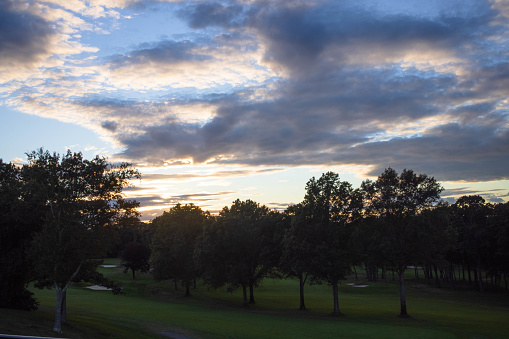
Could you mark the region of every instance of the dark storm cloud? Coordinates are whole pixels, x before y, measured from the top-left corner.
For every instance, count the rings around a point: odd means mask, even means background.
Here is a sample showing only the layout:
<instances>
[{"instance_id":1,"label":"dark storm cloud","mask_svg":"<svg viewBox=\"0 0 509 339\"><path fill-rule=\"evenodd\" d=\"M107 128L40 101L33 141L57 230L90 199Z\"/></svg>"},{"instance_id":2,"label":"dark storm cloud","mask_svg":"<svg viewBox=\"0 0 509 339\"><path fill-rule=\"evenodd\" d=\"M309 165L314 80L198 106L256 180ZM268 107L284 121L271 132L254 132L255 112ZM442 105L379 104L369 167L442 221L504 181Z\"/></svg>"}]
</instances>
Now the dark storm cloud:
<instances>
[{"instance_id":1,"label":"dark storm cloud","mask_svg":"<svg viewBox=\"0 0 509 339\"><path fill-rule=\"evenodd\" d=\"M193 49L194 49L200 46L190 41L174 41L167 40L155 43L145 43L141 44L133 51L126 55L118 55L113 57L111 64L113 68L124 67L128 65L144 64L152 62L168 64L191 61L202 61L210 59L210 56L193 53Z\"/></svg>"},{"instance_id":2,"label":"dark storm cloud","mask_svg":"<svg viewBox=\"0 0 509 339\"><path fill-rule=\"evenodd\" d=\"M465 45L472 46L480 36L493 34L496 28L486 26L495 18L497 13L491 9L489 2L481 2L474 17L462 17L443 12L438 18L423 18L401 14L381 16L375 12L357 7L345 7L341 2L329 1L318 7L298 6L281 6L277 8L261 6L248 12L250 16L245 23L255 30L268 47L264 57L266 61L275 63L297 75L306 73L325 62L320 56L327 57L330 64L330 56L325 52L334 47L333 63L339 68L353 49L359 49L362 53L376 51L382 55L391 55L416 46L449 49L454 48L459 53L464 53Z\"/></svg>"},{"instance_id":3,"label":"dark storm cloud","mask_svg":"<svg viewBox=\"0 0 509 339\"><path fill-rule=\"evenodd\" d=\"M114 132L116 131L118 127L118 123L111 121L105 121L101 123L101 126L105 129Z\"/></svg>"},{"instance_id":4,"label":"dark storm cloud","mask_svg":"<svg viewBox=\"0 0 509 339\"><path fill-rule=\"evenodd\" d=\"M311 151L334 145L334 147L346 146L353 142L363 141L363 139L348 131L340 135L334 134L333 129L340 126L340 121L335 124L329 119L319 115L313 116L304 121L298 120L298 116L270 114L273 111L266 111L255 105L244 106L234 105L235 111L231 111L232 107L223 107L221 116L217 116L205 125L177 123L161 126L152 126L137 137L122 140L127 147L125 154L133 158L144 158L147 153L146 149L152 149L150 155L160 159L183 158L191 158L198 163L210 160L214 158L218 161L223 157L227 157L231 154L241 158L251 157L254 162L260 161L265 156L278 157L288 153ZM329 127L323 127L328 123Z\"/></svg>"},{"instance_id":5,"label":"dark storm cloud","mask_svg":"<svg viewBox=\"0 0 509 339\"><path fill-rule=\"evenodd\" d=\"M241 15L243 11L243 7L240 5L225 5L215 2L206 2L204 3L199 3L181 10L179 13L181 17L188 21L189 25L193 28L204 28L210 26L230 27L239 25L241 20Z\"/></svg>"},{"instance_id":6,"label":"dark storm cloud","mask_svg":"<svg viewBox=\"0 0 509 339\"><path fill-rule=\"evenodd\" d=\"M418 172L431 174L440 180L453 181L457 180L476 181L488 181L496 179L509 179L509 173L507 169L509 165L509 130L500 131L494 126L462 126L458 124L450 124L432 130L429 134L420 137L408 138L399 138L384 142L376 142L365 144L345 150L336 155L336 161L340 161L367 164L376 164L369 175L379 175L385 168L390 167L400 170L410 168Z\"/></svg>"},{"instance_id":7,"label":"dark storm cloud","mask_svg":"<svg viewBox=\"0 0 509 339\"><path fill-rule=\"evenodd\" d=\"M344 2L326 1L316 5L289 6L279 3L258 2L242 8L231 1L228 5L216 2L201 2L180 11L191 27L205 29L210 25L216 29L227 28L229 37L251 37L253 46L263 46L263 59L275 70L283 70L281 79L270 82L270 88L262 85L211 99L203 97L194 99L217 107L216 116L200 124L174 120L143 126L137 135L117 135L125 147L124 156L157 164L170 160L192 159L196 163L267 165L358 164L374 166L371 175L378 175L389 165L399 170L411 168L418 172L431 174L441 180L465 180L476 181L508 179L509 151L508 111L506 90L509 85L509 65L507 46L493 38L508 30L488 1L467 2L465 11L442 11L433 16L419 16L408 14L382 14L354 6L342 7ZM170 63L194 58L194 46L204 42L194 41L181 45L166 42L139 49L119 59L120 63L153 60ZM427 64L422 67L402 66L402 58L419 58L432 63L437 54L437 65ZM244 99L258 90L267 90L268 98L253 102ZM226 46L230 43L223 32L204 44L209 47L212 42ZM400 135L388 133L392 126L403 127L408 126L409 130ZM415 127L415 133L411 132L412 124L424 124L421 119L437 120L428 127Z\"/></svg>"},{"instance_id":8,"label":"dark storm cloud","mask_svg":"<svg viewBox=\"0 0 509 339\"><path fill-rule=\"evenodd\" d=\"M124 154L132 158L144 158L149 161L146 156L162 159L193 158L195 162L203 162L214 158L220 163L279 164L316 164L323 161L331 162L331 156L340 149L368 141L369 135L379 132L378 126L366 124L376 121L388 122L406 117L412 119L435 115L440 109L435 102L444 95L442 89L445 84L455 82L448 78L407 76L391 71L378 71L368 72L359 70L329 74L328 79L316 78L304 83L288 83L276 92L278 99L269 102L255 103L245 103L232 97L217 101L218 115L204 124L172 123L148 127L142 134L121 140L128 147ZM235 154L234 160L229 158L229 154Z\"/></svg>"},{"instance_id":9,"label":"dark storm cloud","mask_svg":"<svg viewBox=\"0 0 509 339\"><path fill-rule=\"evenodd\" d=\"M15 2L6 0L0 1L0 62L5 66L11 64L28 66L33 63L38 61L49 53L51 46L50 41L53 31L49 23L38 17L34 16L27 12L22 12L16 11Z\"/></svg>"}]
</instances>

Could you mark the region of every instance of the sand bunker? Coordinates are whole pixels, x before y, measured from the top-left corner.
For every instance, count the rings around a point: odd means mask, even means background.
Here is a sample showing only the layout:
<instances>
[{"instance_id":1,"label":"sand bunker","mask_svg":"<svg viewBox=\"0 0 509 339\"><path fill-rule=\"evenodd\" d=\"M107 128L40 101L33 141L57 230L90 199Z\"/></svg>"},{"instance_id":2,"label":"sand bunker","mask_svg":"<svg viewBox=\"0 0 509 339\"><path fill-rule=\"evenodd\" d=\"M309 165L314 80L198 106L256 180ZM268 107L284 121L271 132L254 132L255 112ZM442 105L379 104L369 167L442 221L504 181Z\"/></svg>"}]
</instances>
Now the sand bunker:
<instances>
[{"instance_id":1,"label":"sand bunker","mask_svg":"<svg viewBox=\"0 0 509 339\"><path fill-rule=\"evenodd\" d=\"M366 287L369 285L357 285L354 283L348 283L345 285L348 285L352 287Z\"/></svg>"},{"instance_id":2,"label":"sand bunker","mask_svg":"<svg viewBox=\"0 0 509 339\"><path fill-rule=\"evenodd\" d=\"M106 268L110 268L119 267L116 265L101 265L102 267Z\"/></svg>"},{"instance_id":3,"label":"sand bunker","mask_svg":"<svg viewBox=\"0 0 509 339\"><path fill-rule=\"evenodd\" d=\"M102 286L96 285L92 285L94 286L87 286L86 288L94 290L111 290L113 289Z\"/></svg>"}]
</instances>

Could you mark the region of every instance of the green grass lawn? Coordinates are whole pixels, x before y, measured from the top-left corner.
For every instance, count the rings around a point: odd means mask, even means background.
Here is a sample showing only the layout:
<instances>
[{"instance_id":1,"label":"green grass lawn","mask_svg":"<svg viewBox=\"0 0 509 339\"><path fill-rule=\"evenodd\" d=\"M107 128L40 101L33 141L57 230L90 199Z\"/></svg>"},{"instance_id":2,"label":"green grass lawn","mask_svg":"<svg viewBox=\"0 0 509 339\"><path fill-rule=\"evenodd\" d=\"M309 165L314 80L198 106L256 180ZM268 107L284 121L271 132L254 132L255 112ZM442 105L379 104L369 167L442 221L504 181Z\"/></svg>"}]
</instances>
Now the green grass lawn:
<instances>
[{"instance_id":1,"label":"green grass lawn","mask_svg":"<svg viewBox=\"0 0 509 339\"><path fill-rule=\"evenodd\" d=\"M241 291L227 294L224 289L212 290L199 284L190 297L185 298L183 288L176 292L170 282L154 282L149 274L138 274L136 281L132 281L129 274L124 275L120 268L101 268L102 273L120 282L125 286L126 295L114 295L106 291L95 291L80 287L72 287L68 293L68 323L64 325L64 337L73 338L161 338L160 331L179 333L194 338L435 338L507 338L509 333L509 292L488 292L483 294L472 291L455 291L430 287L423 281L408 281L407 303L410 319L397 318L399 311L399 298L397 284L393 281L370 283L368 287L358 288L343 283L340 288L340 309L345 315L340 317L328 316L332 310L332 293L327 285L305 286L307 311L299 311L298 281L292 280L265 280L255 291L256 306L243 307ZM52 331L54 296L54 290L34 290L41 306L38 312L25 312L0 309L0 333L55 336Z\"/></svg>"}]
</instances>

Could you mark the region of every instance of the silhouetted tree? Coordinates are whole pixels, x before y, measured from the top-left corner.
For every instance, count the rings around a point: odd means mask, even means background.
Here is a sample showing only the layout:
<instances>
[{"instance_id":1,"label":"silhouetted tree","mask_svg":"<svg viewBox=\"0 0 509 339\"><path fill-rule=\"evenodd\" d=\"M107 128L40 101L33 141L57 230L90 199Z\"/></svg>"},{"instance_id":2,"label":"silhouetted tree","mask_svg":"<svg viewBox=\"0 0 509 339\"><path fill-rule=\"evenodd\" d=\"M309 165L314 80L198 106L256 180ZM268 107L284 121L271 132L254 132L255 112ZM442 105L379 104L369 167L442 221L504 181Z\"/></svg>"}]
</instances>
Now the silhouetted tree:
<instances>
[{"instance_id":1,"label":"silhouetted tree","mask_svg":"<svg viewBox=\"0 0 509 339\"><path fill-rule=\"evenodd\" d=\"M61 157L57 153L51 154L41 149L28 154L28 164L23 169L23 178L30 185L30 189L41 197L48 208L42 230L34 235L31 250L31 257L34 261L34 273L40 282L51 281L56 291L57 296L54 331L61 332L62 310L67 289L90 259L97 259L106 255L112 236L112 225L125 215L136 214L137 202L124 200L122 190L129 182L130 178L139 177L139 173L127 164L122 164L118 167L112 167L104 158L96 157L91 160L84 159L82 154L69 151Z\"/></svg>"},{"instance_id":2,"label":"silhouetted tree","mask_svg":"<svg viewBox=\"0 0 509 339\"><path fill-rule=\"evenodd\" d=\"M454 276L453 263L451 260L451 255L457 240L457 235L455 231L451 226L450 218L451 214L451 206L443 202L436 205L421 210L415 219L417 236L419 243L419 251L417 260L413 264L424 266L428 275L432 267L440 271L445 274L445 279L450 282L454 289ZM441 288L440 280L437 274L435 274L435 285Z\"/></svg>"},{"instance_id":3,"label":"silhouetted tree","mask_svg":"<svg viewBox=\"0 0 509 339\"><path fill-rule=\"evenodd\" d=\"M140 271L144 273L148 272L150 268L149 260L151 252L149 247L142 243L133 241L127 244L126 245L123 251L120 252L121 264L124 268L124 274L131 270L133 281L135 278L135 272Z\"/></svg>"},{"instance_id":4,"label":"silhouetted tree","mask_svg":"<svg viewBox=\"0 0 509 339\"><path fill-rule=\"evenodd\" d=\"M287 207L285 214L289 220L290 226L284 230L284 234L281 241L282 245L282 253L278 268L287 276L299 279L299 288L300 304L299 309L306 310L304 294L304 287L314 264L314 255L316 235L312 227L308 225L302 204Z\"/></svg>"},{"instance_id":5,"label":"silhouetted tree","mask_svg":"<svg viewBox=\"0 0 509 339\"><path fill-rule=\"evenodd\" d=\"M333 292L333 315L341 314L338 301L339 283L351 272L351 268L357 259L355 247L353 240L353 224L360 216L362 209L362 196L358 190L354 190L349 182L339 180L339 174L331 172L326 172L317 181L314 177L306 184L306 192L302 206L302 212L307 224L313 231L311 244L312 250L310 254L312 258L311 273L315 281L324 281L331 285Z\"/></svg>"},{"instance_id":6,"label":"silhouetted tree","mask_svg":"<svg viewBox=\"0 0 509 339\"><path fill-rule=\"evenodd\" d=\"M367 180L362 183L362 189L365 195L366 211L370 216L380 219L377 224L380 228L380 240L387 263L396 269L399 277L400 303L400 317L407 317L406 296L404 278L404 273L408 265L418 261L420 247L418 227L415 217L424 209L434 205L439 200L440 194L443 189L435 179L424 174L416 174L411 170L405 170L399 175L393 168L387 168L375 181Z\"/></svg>"},{"instance_id":7,"label":"silhouetted tree","mask_svg":"<svg viewBox=\"0 0 509 339\"><path fill-rule=\"evenodd\" d=\"M224 207L215 223L205 229L197 254L203 273L203 278L206 284L216 288L227 285L231 290L241 286L243 290L244 305L248 305L247 294L247 287L250 292L249 303L254 303L254 287L274 269L280 259L273 253L278 250L274 243L275 233L278 216L276 212L272 212L265 206L251 200L241 201L237 199L230 208Z\"/></svg>"},{"instance_id":8,"label":"silhouetted tree","mask_svg":"<svg viewBox=\"0 0 509 339\"><path fill-rule=\"evenodd\" d=\"M494 230L494 237L496 242L491 250L493 252L497 273L496 271L497 277L500 281L503 275L505 282L505 289L508 289L507 278L509 274L509 201L504 203L499 203L494 206L493 212L493 216L490 221L491 230Z\"/></svg>"},{"instance_id":9,"label":"silhouetted tree","mask_svg":"<svg viewBox=\"0 0 509 339\"><path fill-rule=\"evenodd\" d=\"M0 158L0 307L27 310L37 309L37 303L32 294L26 287L30 280L31 264L28 255L33 232L40 230L45 209L45 206L32 196L24 187L24 183L20 167L10 163L4 163Z\"/></svg>"},{"instance_id":10,"label":"silhouetted tree","mask_svg":"<svg viewBox=\"0 0 509 339\"><path fill-rule=\"evenodd\" d=\"M173 279L180 282L185 286L186 292L186 296L190 296L190 287L193 282L198 276L199 272L194 259L194 254L198 237L202 234L204 227L210 216L208 212L204 212L201 208L193 204L188 204L184 205L178 204L152 221L152 225L154 232L151 245L152 253L151 257L152 271L156 279L162 280L169 279Z\"/></svg>"},{"instance_id":11,"label":"silhouetted tree","mask_svg":"<svg viewBox=\"0 0 509 339\"><path fill-rule=\"evenodd\" d=\"M490 240L488 228L488 219L491 213L492 205L486 203L482 197L477 195L471 196L463 196L457 199L453 207L453 222L459 237L459 250L463 255L465 260L469 266L474 268L474 279L476 287L480 292L484 291L482 275L482 268L486 263L488 254L490 250Z\"/></svg>"}]
</instances>

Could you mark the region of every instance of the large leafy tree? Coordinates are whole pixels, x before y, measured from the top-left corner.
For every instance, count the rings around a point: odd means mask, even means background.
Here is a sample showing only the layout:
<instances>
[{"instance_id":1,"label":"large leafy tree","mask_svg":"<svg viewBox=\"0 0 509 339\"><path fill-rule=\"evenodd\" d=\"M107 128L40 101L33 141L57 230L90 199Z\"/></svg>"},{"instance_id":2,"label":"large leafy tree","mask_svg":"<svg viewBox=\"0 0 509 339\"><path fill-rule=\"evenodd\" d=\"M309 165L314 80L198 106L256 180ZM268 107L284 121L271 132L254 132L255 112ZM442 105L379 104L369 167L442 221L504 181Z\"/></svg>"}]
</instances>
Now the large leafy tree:
<instances>
[{"instance_id":1,"label":"large leafy tree","mask_svg":"<svg viewBox=\"0 0 509 339\"><path fill-rule=\"evenodd\" d=\"M356 251L353 241L353 226L355 221L359 219L362 209L362 196L359 191L352 188L351 184L345 181L341 181L338 174L331 172L326 172L319 179L311 178L306 185L306 192L302 206L302 211L308 227L312 229L313 233L309 239L311 239L310 246L311 251L310 255L312 259L311 272L314 280L325 281L332 287L333 295L333 315L341 314L338 301L339 283L350 273L352 265L356 262Z\"/></svg>"},{"instance_id":2,"label":"large leafy tree","mask_svg":"<svg viewBox=\"0 0 509 339\"><path fill-rule=\"evenodd\" d=\"M425 209L437 203L443 188L435 179L424 174L417 174L410 170L405 169L400 175L393 168L387 168L375 181L367 180L362 183L361 187L365 195L365 205L367 214L379 220L378 225L380 234L379 239L381 243L387 264L395 268L399 277L400 307L400 317L407 317L406 297L404 275L407 266L418 260L419 250L422 244L419 240L418 224L415 218Z\"/></svg>"},{"instance_id":3,"label":"large leafy tree","mask_svg":"<svg viewBox=\"0 0 509 339\"><path fill-rule=\"evenodd\" d=\"M224 207L215 223L205 229L197 253L205 283L216 288L226 285L232 289L242 286L243 292L244 304L255 303L254 296L254 287L273 270L279 260L278 253L278 248L275 243L275 231L281 215L251 200L242 201L238 199L229 207ZM247 297L247 287L250 292L249 303Z\"/></svg>"},{"instance_id":4,"label":"large leafy tree","mask_svg":"<svg viewBox=\"0 0 509 339\"><path fill-rule=\"evenodd\" d=\"M34 235L31 250L31 256L34 261L34 273L41 286L50 281L56 291L56 303L54 331L61 332L62 313L67 289L72 281L78 278L82 269L90 265L91 260L103 257L107 251L112 237L112 226L127 215L136 216L137 201L125 201L122 189L128 185L131 178L139 177L139 173L128 164L122 164L116 167L109 164L106 159L98 156L90 160L84 159L82 154L69 151L63 156L40 149L28 154L28 164L23 167L22 174L28 189L38 196L44 203L47 209L42 230Z\"/></svg>"},{"instance_id":5,"label":"large leafy tree","mask_svg":"<svg viewBox=\"0 0 509 339\"><path fill-rule=\"evenodd\" d=\"M0 158L0 307L28 310L37 308L37 304L30 291L26 288L30 279L31 265L28 255L32 233L40 229L45 208L43 204L31 198L31 194L25 191L21 174L20 167L10 163L4 163Z\"/></svg>"},{"instance_id":6,"label":"large leafy tree","mask_svg":"<svg viewBox=\"0 0 509 339\"><path fill-rule=\"evenodd\" d=\"M209 212L204 212L200 207L193 204L177 205L153 220L152 225L154 229L151 246L152 254L150 259L153 273L156 279L162 280L169 279L173 279L185 286L186 292L185 296L190 296L190 287L193 282L198 276L199 272L194 259L195 248L199 237L202 233L203 229L210 218Z\"/></svg>"}]
</instances>

